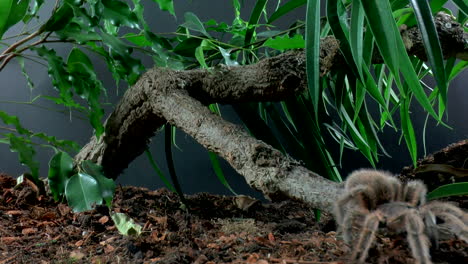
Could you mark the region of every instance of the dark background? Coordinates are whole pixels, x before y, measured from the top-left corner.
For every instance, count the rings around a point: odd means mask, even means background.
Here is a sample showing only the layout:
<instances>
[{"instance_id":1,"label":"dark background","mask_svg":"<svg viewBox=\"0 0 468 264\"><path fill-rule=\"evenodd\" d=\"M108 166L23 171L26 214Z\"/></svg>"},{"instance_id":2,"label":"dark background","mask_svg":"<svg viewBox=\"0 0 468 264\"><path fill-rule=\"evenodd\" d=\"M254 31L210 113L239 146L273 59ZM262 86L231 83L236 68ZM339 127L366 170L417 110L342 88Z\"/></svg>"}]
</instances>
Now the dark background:
<instances>
[{"instance_id":1,"label":"dark background","mask_svg":"<svg viewBox=\"0 0 468 264\"><path fill-rule=\"evenodd\" d=\"M26 61L26 69L35 85L34 91L30 92L17 61L11 61L0 73L1 87L0 110L19 117L24 127L36 132L42 132L60 139L73 140L84 146L92 134L92 129L87 120L81 120L67 113L61 113L26 104L14 103L27 101L38 94L55 95L45 66ZM212 169L206 150L190 137L179 131L177 135L177 143L181 150L173 148L175 165L182 188L186 193L207 192L222 194L230 194L218 180ZM468 80L468 76L465 72L452 82L449 90L448 123L453 129L451 130L437 125L433 120L429 120L426 136L426 151L430 153L468 137L468 107L466 103L468 92L465 85ZM223 21L229 23L234 19L233 9L230 0L194 0L190 1L175 1L177 20L166 12L161 12L153 1L147 1L145 15L154 32L172 32L183 20L183 14L189 11L194 13L203 21L214 19L219 22ZM396 173L404 166L412 163L403 139L399 144L401 134L386 127L381 139L387 151L392 157L382 157L377 167ZM153 189L164 186L150 165L145 155L140 155L118 179L118 184L144 186ZM100 78L108 89L109 101L114 105L126 87L123 83L117 88L104 62L98 58L94 58L93 63ZM17 176L27 171L26 167L20 165L16 153L11 153L7 145L0 145L0 171ZM345 151L341 171L344 176L356 168L371 166L359 152ZM237 192L260 196L247 186L242 176L238 175L223 159L224 171L230 184ZM159 133L153 138L150 148L160 168L168 175L163 149L164 145L164 133ZM416 105L412 110L412 118L417 135L420 150L419 154L423 155L422 132L426 114ZM41 175L46 178L48 161L53 154L51 149L38 148L37 158L41 164ZM299 9L279 21L279 27L286 28L296 19L304 20L306 9ZM229 105L222 107L223 116L229 120L239 124L239 120ZM59 55L66 57L72 46L67 44L58 44L48 46L56 49ZM246 0L241 13L247 21L255 1ZM42 18L48 18L53 1L47 1L40 14ZM38 104L52 109L63 110L48 101L40 100ZM5 36L15 35L21 31L21 26L16 26L7 32ZM147 67L152 66L151 59L139 56ZM270 14L276 2L270 1ZM112 105L106 108L106 116L110 113ZM338 162L338 155L333 156ZM432 87L434 82L428 81Z\"/></svg>"}]
</instances>

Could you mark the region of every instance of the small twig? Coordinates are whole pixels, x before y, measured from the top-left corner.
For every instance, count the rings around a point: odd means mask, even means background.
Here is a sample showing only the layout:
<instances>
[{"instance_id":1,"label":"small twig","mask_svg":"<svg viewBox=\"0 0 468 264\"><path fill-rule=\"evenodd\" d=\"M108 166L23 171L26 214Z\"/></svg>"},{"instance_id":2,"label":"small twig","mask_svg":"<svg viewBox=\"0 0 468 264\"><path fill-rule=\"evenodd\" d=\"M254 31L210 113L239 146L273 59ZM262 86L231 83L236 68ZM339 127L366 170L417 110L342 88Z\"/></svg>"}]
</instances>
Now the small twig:
<instances>
[{"instance_id":1,"label":"small twig","mask_svg":"<svg viewBox=\"0 0 468 264\"><path fill-rule=\"evenodd\" d=\"M31 44L20 49L16 52L10 54L5 58L3 62L0 66L0 71L4 68L9 61L20 54L25 50L43 43L47 41L45 40L50 36L52 32L48 32L46 35L39 40ZM3 53L6 54L5 52L15 45L16 43L14 44ZM29 37L33 36L31 34L28 38L31 39ZM38 31L34 33L33 34L40 32Z\"/></svg>"}]
</instances>

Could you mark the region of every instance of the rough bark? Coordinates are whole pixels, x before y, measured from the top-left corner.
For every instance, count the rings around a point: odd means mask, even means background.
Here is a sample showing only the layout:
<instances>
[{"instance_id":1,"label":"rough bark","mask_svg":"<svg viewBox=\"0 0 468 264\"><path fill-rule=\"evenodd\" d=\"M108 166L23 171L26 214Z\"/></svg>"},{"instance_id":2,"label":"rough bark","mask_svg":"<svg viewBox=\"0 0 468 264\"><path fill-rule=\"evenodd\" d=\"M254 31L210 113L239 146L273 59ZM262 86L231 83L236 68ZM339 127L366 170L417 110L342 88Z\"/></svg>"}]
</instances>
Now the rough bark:
<instances>
[{"instance_id":1,"label":"rough bark","mask_svg":"<svg viewBox=\"0 0 468 264\"><path fill-rule=\"evenodd\" d=\"M206 70L177 71L166 69L154 68L145 73L134 86L127 91L118 105L106 122L106 132L99 140L93 137L77 156L75 160L91 160L102 165L107 175L114 178L126 168L131 161L142 153L156 130L167 122L178 127L194 138L205 147L227 160L234 169L246 178L248 185L263 192L267 197L274 199L286 197L303 200L320 209L330 211L340 192L341 184L330 181L308 170L292 159L284 155L270 146L250 136L240 128L211 113L204 105L211 103L228 103L252 101L273 101L282 100L303 91L306 86L305 63L305 53L299 50L290 52L271 58L265 59L254 65L233 67L221 66ZM339 44L332 36L321 41L320 68L322 76L344 61L339 52ZM462 40L464 45L450 43L456 46L458 50L449 49L445 55L466 58L468 53L466 45L467 35L458 24L458 29L451 28L458 37L451 36L449 41ZM406 48L418 50L418 56L425 56L424 52L419 52L417 37L419 33L406 34L411 40L411 45ZM445 40L441 38L442 46L446 48ZM441 31L440 23L437 30Z\"/></svg>"}]
</instances>

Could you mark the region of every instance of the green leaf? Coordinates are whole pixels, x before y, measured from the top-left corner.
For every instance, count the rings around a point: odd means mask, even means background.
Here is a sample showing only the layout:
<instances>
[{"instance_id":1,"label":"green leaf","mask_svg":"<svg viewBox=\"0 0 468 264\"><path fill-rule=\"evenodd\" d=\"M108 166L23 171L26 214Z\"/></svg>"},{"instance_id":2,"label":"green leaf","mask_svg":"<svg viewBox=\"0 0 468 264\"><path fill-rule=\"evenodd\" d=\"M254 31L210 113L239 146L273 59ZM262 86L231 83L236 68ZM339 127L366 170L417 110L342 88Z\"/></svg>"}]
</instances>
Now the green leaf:
<instances>
[{"instance_id":1,"label":"green leaf","mask_svg":"<svg viewBox=\"0 0 468 264\"><path fill-rule=\"evenodd\" d=\"M101 32L101 36L104 44L109 47L109 51L107 55L105 52L104 56L109 59L107 60L109 68L112 73L115 80L126 80L130 84L134 84L144 70L144 66L142 65L140 60L131 55L133 49L127 45L120 39L104 32Z\"/></svg>"},{"instance_id":2,"label":"green leaf","mask_svg":"<svg viewBox=\"0 0 468 264\"><path fill-rule=\"evenodd\" d=\"M403 133L404 138L411 156L413 163L413 164L416 168L417 165L417 145L415 133L412 124L410 117L409 107L410 103L410 100L402 100L401 103L400 110L401 126Z\"/></svg>"},{"instance_id":3,"label":"green leaf","mask_svg":"<svg viewBox=\"0 0 468 264\"><path fill-rule=\"evenodd\" d=\"M19 56L15 58L17 59L20 65L21 69L21 71L26 80L31 93L34 89L34 84L28 73L27 74L25 65L24 61L24 58Z\"/></svg>"},{"instance_id":4,"label":"green leaf","mask_svg":"<svg viewBox=\"0 0 468 264\"><path fill-rule=\"evenodd\" d=\"M307 0L291 0L289 1L279 8L269 17L267 23L270 24L274 21L293 10L305 4L306 4Z\"/></svg>"},{"instance_id":5,"label":"green leaf","mask_svg":"<svg viewBox=\"0 0 468 264\"><path fill-rule=\"evenodd\" d=\"M402 93L403 97L407 96L407 92L401 81L400 74L404 76L405 87L409 87L422 107L432 116L437 120L441 121L432 106L421 85L418 77L409 58L397 27L392 15L391 9L388 1L360 0L364 9L369 26L375 38L377 45L385 63L396 78L396 82Z\"/></svg>"},{"instance_id":6,"label":"green leaf","mask_svg":"<svg viewBox=\"0 0 468 264\"><path fill-rule=\"evenodd\" d=\"M219 162L218 158L216 154L212 152L208 152L211 163L214 171L218 179L223 185L226 188L234 195L238 195L232 188L229 184L223 172Z\"/></svg>"},{"instance_id":7,"label":"green leaf","mask_svg":"<svg viewBox=\"0 0 468 264\"><path fill-rule=\"evenodd\" d=\"M152 0L155 2L159 5L159 8L163 11L167 11L172 15L175 17L176 16L175 13L173 4L173 0Z\"/></svg>"},{"instance_id":8,"label":"green leaf","mask_svg":"<svg viewBox=\"0 0 468 264\"><path fill-rule=\"evenodd\" d=\"M292 38L287 35L279 36L274 38L270 38L266 40L262 46L263 46L275 49L282 51L290 49L297 49L304 48L305 46L305 41L302 35L298 34L292 37Z\"/></svg>"},{"instance_id":9,"label":"green leaf","mask_svg":"<svg viewBox=\"0 0 468 264\"><path fill-rule=\"evenodd\" d=\"M47 48L43 46L38 48L31 48L38 53L38 55L44 58L48 61L48 72L52 79L52 83L59 92L61 101L57 101L69 107L73 107L77 105L74 101L72 97L70 77L65 64L60 56L57 56L55 50Z\"/></svg>"},{"instance_id":10,"label":"green leaf","mask_svg":"<svg viewBox=\"0 0 468 264\"><path fill-rule=\"evenodd\" d=\"M126 236L139 235L141 234L142 227L134 222L134 220L130 218L130 217L123 213L111 213L111 217L120 233Z\"/></svg>"},{"instance_id":11,"label":"green leaf","mask_svg":"<svg viewBox=\"0 0 468 264\"><path fill-rule=\"evenodd\" d=\"M9 139L10 143L10 150L13 152L17 152L19 156L19 160L21 164L26 165L31 171L31 173L36 183L39 179L39 163L34 160L35 152L34 148L31 145L31 141L28 139L22 137L18 137L13 134L8 134L4 135Z\"/></svg>"},{"instance_id":12,"label":"green leaf","mask_svg":"<svg viewBox=\"0 0 468 264\"><path fill-rule=\"evenodd\" d=\"M462 12L467 16L468 16L468 4L466 0L453 0L453 2L460 10Z\"/></svg>"},{"instance_id":13,"label":"green leaf","mask_svg":"<svg viewBox=\"0 0 468 264\"><path fill-rule=\"evenodd\" d=\"M168 189L173 192L176 192L175 188L173 186L170 182L165 176L164 174L155 161L151 153L147 148L145 151L145 153L151 165L158 176L163 182Z\"/></svg>"},{"instance_id":14,"label":"green leaf","mask_svg":"<svg viewBox=\"0 0 468 264\"><path fill-rule=\"evenodd\" d=\"M209 34L204 27L203 23L200 20L194 13L190 12L186 12L184 15L185 21L186 22L181 25L188 29L199 32L203 34L207 37L210 38L210 36Z\"/></svg>"},{"instance_id":15,"label":"green leaf","mask_svg":"<svg viewBox=\"0 0 468 264\"><path fill-rule=\"evenodd\" d=\"M305 37L306 59L307 83L309 92L312 99L312 105L314 109L315 119L318 120L318 106L321 99L321 91L319 83L320 73L320 67L319 63L320 55L320 0L308 0L307 6L306 17L306 32Z\"/></svg>"},{"instance_id":16,"label":"green leaf","mask_svg":"<svg viewBox=\"0 0 468 264\"><path fill-rule=\"evenodd\" d=\"M446 197L455 196L468 195L468 182L462 182L460 183L454 183L441 186L435 189L426 195L428 200L432 200Z\"/></svg>"},{"instance_id":17,"label":"green leaf","mask_svg":"<svg viewBox=\"0 0 468 264\"><path fill-rule=\"evenodd\" d=\"M201 67L206 69L208 68L208 64L207 66L204 55L203 48L204 47L200 46L195 49L195 56Z\"/></svg>"},{"instance_id":18,"label":"green leaf","mask_svg":"<svg viewBox=\"0 0 468 264\"><path fill-rule=\"evenodd\" d=\"M14 25L23 19L24 15L25 16L29 6L30 0L1 0L0 3L0 39L7 30Z\"/></svg>"},{"instance_id":19,"label":"green leaf","mask_svg":"<svg viewBox=\"0 0 468 264\"><path fill-rule=\"evenodd\" d=\"M455 78L459 74L466 68L468 67L468 61L461 61L455 65L450 73L449 78L449 80L451 80Z\"/></svg>"},{"instance_id":20,"label":"green leaf","mask_svg":"<svg viewBox=\"0 0 468 264\"><path fill-rule=\"evenodd\" d=\"M252 11L247 27L248 28L245 35L244 44L246 46L250 44L254 33L260 18L262 12L264 12L267 1L268 0L257 0L253 10Z\"/></svg>"},{"instance_id":21,"label":"green leaf","mask_svg":"<svg viewBox=\"0 0 468 264\"><path fill-rule=\"evenodd\" d=\"M64 29L74 17L73 10L68 1L65 1L62 6L61 6L54 12L52 16L42 27L43 30L52 32L54 31L58 31Z\"/></svg>"},{"instance_id":22,"label":"green leaf","mask_svg":"<svg viewBox=\"0 0 468 264\"><path fill-rule=\"evenodd\" d=\"M74 165L74 161L67 153L63 152L59 152L53 156L49 162L49 166L48 181L50 188L52 194L55 201L58 201L65 192L65 187L69 179L74 173L73 169Z\"/></svg>"},{"instance_id":23,"label":"green leaf","mask_svg":"<svg viewBox=\"0 0 468 264\"><path fill-rule=\"evenodd\" d=\"M79 173L72 176L68 181L65 188L65 195L67 199L69 206L72 207L74 212L80 212L93 209L93 206L102 204L102 198L101 193L98 182L96 179L89 175L84 173Z\"/></svg>"},{"instance_id":24,"label":"green leaf","mask_svg":"<svg viewBox=\"0 0 468 264\"><path fill-rule=\"evenodd\" d=\"M410 0L413 7L416 18L422 37L426 52L438 86L440 99L439 102L439 110L440 108L439 116L441 119L447 102L447 79L445 73L443 56L441 46L438 38L438 34L433 21L431 10L427 1L425 0Z\"/></svg>"},{"instance_id":25,"label":"green leaf","mask_svg":"<svg viewBox=\"0 0 468 264\"><path fill-rule=\"evenodd\" d=\"M128 33L123 36L123 37L132 43L140 47L144 47L151 46L152 44L152 42L147 39L144 35L140 34L130 33Z\"/></svg>"},{"instance_id":26,"label":"green leaf","mask_svg":"<svg viewBox=\"0 0 468 264\"><path fill-rule=\"evenodd\" d=\"M97 5L103 9L98 10L108 22L112 25L118 27L122 26L126 26L132 28L139 28L138 19L135 13L133 13L127 3L115 0L102 0L102 5Z\"/></svg>"},{"instance_id":27,"label":"green leaf","mask_svg":"<svg viewBox=\"0 0 468 264\"><path fill-rule=\"evenodd\" d=\"M13 116L9 115L5 112L4 111L0 111L0 118L3 122L4 123L8 125L13 125L18 133L24 135L31 135L32 133L28 130L22 127L17 116Z\"/></svg>"},{"instance_id":28,"label":"green leaf","mask_svg":"<svg viewBox=\"0 0 468 264\"><path fill-rule=\"evenodd\" d=\"M353 0L351 19L350 38L349 42L350 44L352 55L358 71L363 80L363 76L362 69L364 67L368 68L363 65L363 41L364 19L364 10L361 5L359 1Z\"/></svg>"},{"instance_id":29,"label":"green leaf","mask_svg":"<svg viewBox=\"0 0 468 264\"><path fill-rule=\"evenodd\" d=\"M58 31L56 31L56 33L62 40L66 40L70 41L71 40L75 41L79 44L81 44L85 43L89 41L100 41L101 37L96 33L90 30L83 30L82 26L75 22L70 22L66 27Z\"/></svg>"},{"instance_id":30,"label":"green leaf","mask_svg":"<svg viewBox=\"0 0 468 264\"><path fill-rule=\"evenodd\" d=\"M68 71L72 77L72 86L77 94L87 101L90 109L88 116L91 124L95 130L96 136L99 137L104 131L104 127L101 120L103 118L104 112L99 101L100 94L101 90L104 90L103 84L98 80L92 63L88 56L78 48L73 48L68 56L67 65Z\"/></svg>"},{"instance_id":31,"label":"green leaf","mask_svg":"<svg viewBox=\"0 0 468 264\"><path fill-rule=\"evenodd\" d=\"M84 160L80 165L81 169L87 174L93 177L98 183L101 197L105 202L108 207L110 207L115 193L115 188L116 186L114 180L107 178L104 174L104 172L102 167L88 160Z\"/></svg>"}]
</instances>

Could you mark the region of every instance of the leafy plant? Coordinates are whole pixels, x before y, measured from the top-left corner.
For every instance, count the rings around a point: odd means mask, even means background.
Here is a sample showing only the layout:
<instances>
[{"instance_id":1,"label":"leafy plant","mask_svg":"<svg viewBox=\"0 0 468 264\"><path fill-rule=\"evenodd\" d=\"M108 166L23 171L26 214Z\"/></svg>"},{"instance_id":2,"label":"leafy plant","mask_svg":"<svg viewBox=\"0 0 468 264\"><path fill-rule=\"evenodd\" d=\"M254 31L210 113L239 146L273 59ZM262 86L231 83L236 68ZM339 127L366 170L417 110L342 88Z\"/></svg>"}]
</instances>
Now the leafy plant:
<instances>
[{"instance_id":1,"label":"leafy plant","mask_svg":"<svg viewBox=\"0 0 468 264\"><path fill-rule=\"evenodd\" d=\"M52 157L49 164L49 172L48 179L51 193L56 201L66 198L68 204L72 207L75 212L79 212L92 209L96 205L100 205L104 202L110 208L115 190L115 184L113 180L105 177L102 170L102 167L89 161L85 161L75 166L74 161L66 152L59 152Z\"/></svg>"},{"instance_id":2,"label":"leafy plant","mask_svg":"<svg viewBox=\"0 0 468 264\"><path fill-rule=\"evenodd\" d=\"M58 0L52 8L50 17L41 18L38 11L46 6L43 0L5 0L0 3L0 45L6 48L0 53L0 72L12 59L18 59L31 91L34 85L24 66L26 62L38 60L46 64L55 92L55 96L38 95L26 103L38 106L45 100L52 101L73 116L85 114L98 139L106 132L103 124L105 95L109 92L99 79L90 56L100 57L105 62L117 85L124 82L131 86L146 69L135 54L140 53L152 58L154 65L178 70L200 68L212 69L221 63L229 66L253 64L265 57L274 56L291 49L305 48L308 90L294 97L278 102L258 102L233 105L250 133L281 151L303 161L307 168L335 181L341 181L338 158L332 156L332 149L338 146L341 160L345 148L360 151L372 166L376 166L381 155L388 155L379 139L379 132L388 127L400 132L415 165L418 157L418 131L414 131L410 109L415 101L432 117L443 126L449 83L468 66L467 61L445 60L432 17L440 11L449 11L442 6L448 1L401 0L340 0L318 1L308 0L272 1L257 0L246 21L241 14L242 1L232 0L234 21L204 21L191 12L185 13L176 31L169 33L153 32L145 18L144 8L158 8L176 16L173 0L133 1L90 0L86 1ZM77 211L89 209L93 203L111 203L114 184L105 178L100 167L90 162L74 164L73 159L62 151L79 150L78 144L24 129L17 117L0 111L0 118L7 127L0 141L9 145L12 151L18 152L20 162L28 166L34 178L39 179L39 165L34 158L36 146L53 147L57 153L51 160L49 178L52 192L56 201L65 197ZM333 38L339 41L339 50L345 63L329 72L320 68L321 39ZM406 27L419 27L427 56L428 62L407 53L406 40L400 34ZM306 21L294 21L286 30L279 30L274 23L299 8L306 8ZM458 22L465 23L467 15L467 5L463 1L455 0ZM56 42L68 43L71 47L69 55L62 57L49 45ZM217 178L230 189L214 154L209 153ZM433 77L438 85L433 90L425 87L422 78ZM8 36L9 29L15 25L22 25L24 30L18 35ZM171 174L175 191L182 195L173 167ZM175 143L172 129L170 138L168 126L166 144ZM325 137L326 131L338 144L332 145ZM210 108L217 114L222 114L214 103ZM11 44L4 41L14 38L19 40ZM272 12L268 12L271 3L275 4ZM319 13L323 6L327 9L324 14ZM171 155L170 148L166 148L167 155Z\"/></svg>"}]
</instances>

